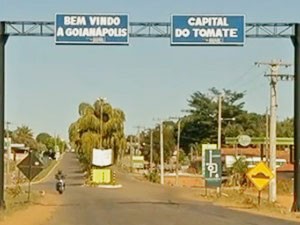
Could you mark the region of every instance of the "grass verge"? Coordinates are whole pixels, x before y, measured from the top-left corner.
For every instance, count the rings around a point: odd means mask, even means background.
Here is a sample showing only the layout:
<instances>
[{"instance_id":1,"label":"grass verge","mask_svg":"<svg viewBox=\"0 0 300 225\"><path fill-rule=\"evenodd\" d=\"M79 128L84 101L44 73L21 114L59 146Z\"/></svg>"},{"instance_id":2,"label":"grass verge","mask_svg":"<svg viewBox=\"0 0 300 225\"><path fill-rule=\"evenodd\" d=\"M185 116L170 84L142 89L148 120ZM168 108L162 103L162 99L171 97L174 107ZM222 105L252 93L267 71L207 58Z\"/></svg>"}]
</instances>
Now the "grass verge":
<instances>
[{"instance_id":1,"label":"grass verge","mask_svg":"<svg viewBox=\"0 0 300 225\"><path fill-rule=\"evenodd\" d=\"M4 210L0 210L0 220L3 220L5 217L10 215L19 210L21 210L25 209L38 200L41 196L37 191L31 190L30 201L28 201L28 196L27 185L24 183L21 183L17 184L13 185L15 186L6 187L4 195L5 195L5 199L6 209ZM49 164L38 176L34 178L32 182L38 182L45 178L57 164L59 162L54 160L49 163Z\"/></svg>"}]
</instances>

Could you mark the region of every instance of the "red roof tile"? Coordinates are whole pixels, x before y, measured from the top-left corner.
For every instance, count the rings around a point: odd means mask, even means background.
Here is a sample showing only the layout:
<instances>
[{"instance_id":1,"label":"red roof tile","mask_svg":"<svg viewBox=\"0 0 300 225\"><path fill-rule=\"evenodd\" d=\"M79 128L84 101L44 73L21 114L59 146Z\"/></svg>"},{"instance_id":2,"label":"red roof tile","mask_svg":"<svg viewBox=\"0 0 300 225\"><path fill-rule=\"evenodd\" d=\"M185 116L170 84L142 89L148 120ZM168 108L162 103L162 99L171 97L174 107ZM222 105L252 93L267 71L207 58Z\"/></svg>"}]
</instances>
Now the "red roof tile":
<instances>
[{"instance_id":1,"label":"red roof tile","mask_svg":"<svg viewBox=\"0 0 300 225\"><path fill-rule=\"evenodd\" d=\"M290 172L294 171L294 165L289 163L288 163L284 165L278 168L277 167L277 172Z\"/></svg>"}]
</instances>

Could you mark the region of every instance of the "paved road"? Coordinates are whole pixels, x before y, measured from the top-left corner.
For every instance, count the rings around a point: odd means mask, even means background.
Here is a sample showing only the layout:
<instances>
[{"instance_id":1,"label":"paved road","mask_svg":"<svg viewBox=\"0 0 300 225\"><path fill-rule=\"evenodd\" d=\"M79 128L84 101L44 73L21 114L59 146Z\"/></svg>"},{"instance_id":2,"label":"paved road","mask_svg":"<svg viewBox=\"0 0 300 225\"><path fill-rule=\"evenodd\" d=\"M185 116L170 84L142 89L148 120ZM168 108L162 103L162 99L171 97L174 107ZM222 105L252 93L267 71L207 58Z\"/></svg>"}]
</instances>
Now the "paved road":
<instances>
[{"instance_id":1,"label":"paved road","mask_svg":"<svg viewBox=\"0 0 300 225\"><path fill-rule=\"evenodd\" d=\"M119 176L118 180L123 186L123 188L117 189L105 189L86 187L82 186L83 182L83 177L79 170L79 165L74 154L66 153L59 167L66 171L68 175L66 180L67 186L66 192L60 196L62 203L59 205L57 214L45 225L131 225L192 225L196 224L211 225L283 225L300 224L292 222L261 216L240 212L212 205L211 203L188 200L178 196L178 189L136 181L129 175L123 174ZM54 181L52 178L40 185L37 188L53 188Z\"/></svg>"}]
</instances>

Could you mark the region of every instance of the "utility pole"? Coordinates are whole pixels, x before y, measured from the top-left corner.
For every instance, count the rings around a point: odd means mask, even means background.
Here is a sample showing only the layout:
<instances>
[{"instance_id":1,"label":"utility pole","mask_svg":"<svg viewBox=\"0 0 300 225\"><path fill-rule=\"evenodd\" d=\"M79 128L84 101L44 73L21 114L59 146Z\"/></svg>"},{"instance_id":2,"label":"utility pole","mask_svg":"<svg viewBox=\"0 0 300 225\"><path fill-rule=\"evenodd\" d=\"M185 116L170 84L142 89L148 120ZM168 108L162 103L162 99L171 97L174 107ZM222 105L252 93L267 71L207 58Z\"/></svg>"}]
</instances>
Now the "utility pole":
<instances>
[{"instance_id":1,"label":"utility pole","mask_svg":"<svg viewBox=\"0 0 300 225\"><path fill-rule=\"evenodd\" d=\"M103 132L103 111L102 100L100 100L100 133L101 131L100 136L100 142L99 146L100 144L100 149L102 149Z\"/></svg>"},{"instance_id":2,"label":"utility pole","mask_svg":"<svg viewBox=\"0 0 300 225\"><path fill-rule=\"evenodd\" d=\"M164 154L163 137L163 120L161 119L156 119L159 121L160 127L160 183L163 184L164 184Z\"/></svg>"},{"instance_id":3,"label":"utility pole","mask_svg":"<svg viewBox=\"0 0 300 225\"><path fill-rule=\"evenodd\" d=\"M133 172L133 158L132 143L132 135L130 135L130 171Z\"/></svg>"},{"instance_id":4,"label":"utility pole","mask_svg":"<svg viewBox=\"0 0 300 225\"><path fill-rule=\"evenodd\" d=\"M269 111L267 106L266 113L266 133L265 144L265 148L266 162L269 167L269 152L270 154L269 147Z\"/></svg>"},{"instance_id":5,"label":"utility pole","mask_svg":"<svg viewBox=\"0 0 300 225\"><path fill-rule=\"evenodd\" d=\"M153 131L154 130L150 129L150 172L152 172L153 157Z\"/></svg>"},{"instance_id":6,"label":"utility pole","mask_svg":"<svg viewBox=\"0 0 300 225\"><path fill-rule=\"evenodd\" d=\"M170 119L177 119L178 121L177 127L178 125L177 132L177 145L176 150L177 148L176 161L176 186L178 186L179 180L179 164L180 148L180 140L181 124L181 119L178 117L170 117Z\"/></svg>"},{"instance_id":7,"label":"utility pole","mask_svg":"<svg viewBox=\"0 0 300 225\"><path fill-rule=\"evenodd\" d=\"M178 187L179 180L178 182L179 178L179 171L178 173L179 168L179 164L180 148L180 140L181 124L181 119L179 119L178 122L178 127L177 142L177 147L176 162L176 184Z\"/></svg>"},{"instance_id":8,"label":"utility pole","mask_svg":"<svg viewBox=\"0 0 300 225\"><path fill-rule=\"evenodd\" d=\"M291 37L293 43L294 49L294 154L293 152L294 160L294 191L293 195L294 199L292 207L292 211L299 212L300 210L300 114L300 62L299 64L300 58L300 24L296 22L294 32L295 33L293 37Z\"/></svg>"},{"instance_id":9,"label":"utility pole","mask_svg":"<svg viewBox=\"0 0 300 225\"><path fill-rule=\"evenodd\" d=\"M277 113L277 93L278 95L277 88L277 83L279 79L284 80L292 80L294 76L285 74L279 74L279 68L282 67L287 67L291 66L291 64L283 63L282 61L278 61L272 60L272 62L256 62L255 64L259 66L260 65L266 65L270 67L270 69L271 73L264 76L270 77L270 113L270 139L269 143L270 150L269 148L270 156L270 168L273 174L274 174L274 178L270 181L269 190L269 201L271 202L275 202L277 197L276 196L276 140L276 129L277 117L276 119Z\"/></svg>"},{"instance_id":10,"label":"utility pole","mask_svg":"<svg viewBox=\"0 0 300 225\"><path fill-rule=\"evenodd\" d=\"M218 102L218 149L222 150L221 149L221 136L222 120L222 95L219 95Z\"/></svg>"},{"instance_id":11,"label":"utility pole","mask_svg":"<svg viewBox=\"0 0 300 225\"><path fill-rule=\"evenodd\" d=\"M5 32L5 22L0 22L0 210L4 209L5 207L4 192L4 132L5 122L4 118L5 100L5 43L7 42L8 36Z\"/></svg>"},{"instance_id":12,"label":"utility pole","mask_svg":"<svg viewBox=\"0 0 300 225\"><path fill-rule=\"evenodd\" d=\"M221 152L221 137L222 121L222 96L220 93L218 100L218 148ZM217 187L217 194L220 195L220 187Z\"/></svg>"},{"instance_id":13,"label":"utility pole","mask_svg":"<svg viewBox=\"0 0 300 225\"><path fill-rule=\"evenodd\" d=\"M161 164L160 169L161 173L161 177L160 181L163 186L164 182L164 153L163 138L163 121L161 121L160 124L160 162Z\"/></svg>"}]
</instances>

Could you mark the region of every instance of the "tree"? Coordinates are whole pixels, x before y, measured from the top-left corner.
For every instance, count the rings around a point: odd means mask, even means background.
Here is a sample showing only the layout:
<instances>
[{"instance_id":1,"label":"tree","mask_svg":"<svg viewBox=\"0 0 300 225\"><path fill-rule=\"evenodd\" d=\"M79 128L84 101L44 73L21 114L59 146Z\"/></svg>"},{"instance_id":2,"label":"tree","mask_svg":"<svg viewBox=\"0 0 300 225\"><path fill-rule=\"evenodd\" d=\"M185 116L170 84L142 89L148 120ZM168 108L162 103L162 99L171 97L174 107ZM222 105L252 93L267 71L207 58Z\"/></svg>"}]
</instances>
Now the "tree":
<instances>
[{"instance_id":1,"label":"tree","mask_svg":"<svg viewBox=\"0 0 300 225\"><path fill-rule=\"evenodd\" d=\"M217 143L218 105L218 96L222 93L215 88L211 88L207 93L203 93L199 91L193 93L188 101L190 109L186 111L190 113L182 119L181 145L188 155L190 144L198 142L199 144L208 142L213 143ZM223 93L222 110L222 118L237 118L244 112L243 110L244 102L241 101L244 96L244 93L235 92L233 91L224 89L222 92ZM224 140L225 133L233 133L235 134L242 130L241 127L233 126L232 127L231 122L223 121L222 124L222 139ZM235 131L231 130L234 129Z\"/></svg>"},{"instance_id":2,"label":"tree","mask_svg":"<svg viewBox=\"0 0 300 225\"><path fill-rule=\"evenodd\" d=\"M37 143L33 137L33 133L31 129L27 126L23 125L24 126L19 127L13 132L12 137L13 142L18 143L22 143L29 147L29 148L33 150L37 150L38 148Z\"/></svg>"},{"instance_id":3,"label":"tree","mask_svg":"<svg viewBox=\"0 0 300 225\"><path fill-rule=\"evenodd\" d=\"M164 160L167 162L173 154L176 148L176 138L175 133L176 125L174 122L170 121L164 121L163 124L164 152ZM154 163L160 163L160 125L157 125L153 130L153 159ZM145 145L142 153L147 161L150 161L150 131L146 132L142 132L141 137L141 142L146 144Z\"/></svg>"},{"instance_id":4,"label":"tree","mask_svg":"<svg viewBox=\"0 0 300 225\"><path fill-rule=\"evenodd\" d=\"M27 139L33 138L33 133L31 129L27 126L23 125L24 126L18 127L17 128L14 133L17 137Z\"/></svg>"},{"instance_id":5,"label":"tree","mask_svg":"<svg viewBox=\"0 0 300 225\"><path fill-rule=\"evenodd\" d=\"M36 136L36 141L41 144L43 144L46 148L46 150L51 150L52 148L52 139L51 135L50 135L47 133L41 133Z\"/></svg>"},{"instance_id":6,"label":"tree","mask_svg":"<svg viewBox=\"0 0 300 225\"><path fill-rule=\"evenodd\" d=\"M47 143L47 142L51 137L52 136L47 133L41 133L36 136L36 141L40 143L45 143L43 144Z\"/></svg>"},{"instance_id":7,"label":"tree","mask_svg":"<svg viewBox=\"0 0 300 225\"><path fill-rule=\"evenodd\" d=\"M114 153L114 158L115 162L116 162L121 153L126 147L126 140L124 132L124 128L125 116L124 112L120 109L114 108L107 102L102 99L97 99L93 105L86 103L80 103L78 110L79 114L79 118L69 126L69 138L71 145L75 147L86 165L89 165L91 161L91 154L93 148L100 148L100 140L102 140L102 148L106 149L111 148Z\"/></svg>"},{"instance_id":8,"label":"tree","mask_svg":"<svg viewBox=\"0 0 300 225\"><path fill-rule=\"evenodd\" d=\"M293 118L286 118L286 119L277 123L277 136L280 137L294 137L294 122Z\"/></svg>"}]
</instances>

